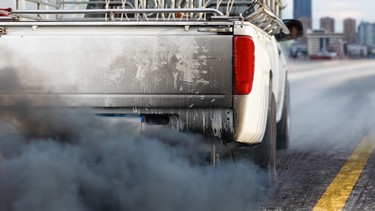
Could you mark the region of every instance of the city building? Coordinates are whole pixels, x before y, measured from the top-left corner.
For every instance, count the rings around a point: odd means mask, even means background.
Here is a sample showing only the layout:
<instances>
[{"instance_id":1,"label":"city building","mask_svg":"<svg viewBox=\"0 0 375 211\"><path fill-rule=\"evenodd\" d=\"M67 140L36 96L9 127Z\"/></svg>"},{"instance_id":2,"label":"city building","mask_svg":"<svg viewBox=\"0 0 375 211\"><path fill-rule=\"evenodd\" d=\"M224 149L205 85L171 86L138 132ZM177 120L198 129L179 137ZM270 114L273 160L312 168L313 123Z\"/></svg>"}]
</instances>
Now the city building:
<instances>
[{"instance_id":1,"label":"city building","mask_svg":"<svg viewBox=\"0 0 375 211\"><path fill-rule=\"evenodd\" d=\"M301 20L302 18L307 21L307 25L306 29L311 29L312 27L312 0L294 0L294 8L293 13L294 19L296 19Z\"/></svg>"},{"instance_id":2,"label":"city building","mask_svg":"<svg viewBox=\"0 0 375 211\"><path fill-rule=\"evenodd\" d=\"M367 46L375 46L375 23L363 22L363 21L359 24L358 29L358 43Z\"/></svg>"},{"instance_id":3,"label":"city building","mask_svg":"<svg viewBox=\"0 0 375 211\"><path fill-rule=\"evenodd\" d=\"M312 29L312 0L294 0L294 2L293 15L294 19L300 20L303 26L304 30L304 34L306 34L309 29ZM307 40L306 37L304 37L297 40L298 43L306 45L307 44Z\"/></svg>"},{"instance_id":4,"label":"city building","mask_svg":"<svg viewBox=\"0 0 375 211\"><path fill-rule=\"evenodd\" d=\"M324 18L320 18L320 29L324 30L327 33L334 33L335 31L335 19L330 17L322 17Z\"/></svg>"},{"instance_id":5,"label":"city building","mask_svg":"<svg viewBox=\"0 0 375 211\"><path fill-rule=\"evenodd\" d=\"M341 58L345 56L344 51L344 34L340 33L328 33L324 31L326 30L314 30L307 34L306 35L307 39L307 43L308 53L310 58L324 58L331 59L336 57Z\"/></svg>"},{"instance_id":6,"label":"city building","mask_svg":"<svg viewBox=\"0 0 375 211\"><path fill-rule=\"evenodd\" d=\"M343 28L345 36L345 41L349 44L356 44L356 20L352 18L346 18L348 19L344 19L343 24Z\"/></svg>"}]
</instances>

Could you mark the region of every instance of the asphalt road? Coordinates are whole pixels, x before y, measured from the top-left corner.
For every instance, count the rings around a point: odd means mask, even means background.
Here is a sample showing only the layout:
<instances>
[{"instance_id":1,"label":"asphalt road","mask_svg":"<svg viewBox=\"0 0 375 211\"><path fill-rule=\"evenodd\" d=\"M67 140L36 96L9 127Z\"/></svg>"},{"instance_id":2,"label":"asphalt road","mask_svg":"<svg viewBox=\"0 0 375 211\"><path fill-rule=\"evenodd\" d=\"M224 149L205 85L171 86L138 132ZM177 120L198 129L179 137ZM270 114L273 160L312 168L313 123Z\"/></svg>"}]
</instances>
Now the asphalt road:
<instances>
[{"instance_id":1,"label":"asphalt road","mask_svg":"<svg viewBox=\"0 0 375 211\"><path fill-rule=\"evenodd\" d=\"M350 210L375 210L375 157L372 153L375 141L375 61L347 61L339 62L308 64L308 68L303 68L303 64L291 65L293 71L289 74L292 102L292 137L290 147L287 151L278 151L278 186L263 205L263 210L333 210L337 209ZM358 146L361 142L362 148ZM345 169L341 170L345 165Z\"/></svg>"}]
</instances>

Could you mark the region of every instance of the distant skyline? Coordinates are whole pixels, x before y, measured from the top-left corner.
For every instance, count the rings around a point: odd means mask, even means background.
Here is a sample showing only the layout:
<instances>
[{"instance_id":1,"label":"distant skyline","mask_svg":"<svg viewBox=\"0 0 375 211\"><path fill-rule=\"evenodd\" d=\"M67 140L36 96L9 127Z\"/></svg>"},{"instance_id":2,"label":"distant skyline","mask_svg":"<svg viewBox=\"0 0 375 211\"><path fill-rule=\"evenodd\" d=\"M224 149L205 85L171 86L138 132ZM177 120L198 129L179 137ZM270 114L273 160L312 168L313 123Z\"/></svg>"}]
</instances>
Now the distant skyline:
<instances>
[{"instance_id":1,"label":"distant skyline","mask_svg":"<svg viewBox=\"0 0 375 211\"><path fill-rule=\"evenodd\" d=\"M375 9L375 0L362 0L358 1L348 0L312 0L313 24L313 29L319 29L320 18L325 17L331 17L335 18L335 28L336 32L343 32L343 19L350 17L356 19L358 24L362 21L375 22L374 7ZM284 17L282 18L288 19L293 18L293 0L282 0L284 5L288 5L284 11Z\"/></svg>"}]
</instances>

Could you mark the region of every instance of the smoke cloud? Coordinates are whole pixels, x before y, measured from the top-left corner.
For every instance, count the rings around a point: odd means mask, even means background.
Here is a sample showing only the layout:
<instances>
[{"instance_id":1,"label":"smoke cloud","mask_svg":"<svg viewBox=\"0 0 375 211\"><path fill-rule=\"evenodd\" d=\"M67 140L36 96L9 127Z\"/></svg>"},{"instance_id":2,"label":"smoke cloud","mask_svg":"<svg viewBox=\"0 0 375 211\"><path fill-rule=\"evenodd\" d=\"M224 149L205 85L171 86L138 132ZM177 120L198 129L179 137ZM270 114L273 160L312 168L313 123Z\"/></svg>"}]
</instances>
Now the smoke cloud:
<instances>
[{"instance_id":1,"label":"smoke cloud","mask_svg":"<svg viewBox=\"0 0 375 211\"><path fill-rule=\"evenodd\" d=\"M43 129L37 131L49 132L48 136L42 137L20 134L17 129L7 123L2 123L0 130L1 135L0 148L4 159L1 164L0 177L0 210L16 211L33 210L80 211L105 210L248 210L255 207L255 202L261 198L263 189L259 182L259 178L263 174L247 163L225 163L217 167L201 164L194 159L204 147L199 147L202 137L164 130L158 133L144 134L136 134L130 126L120 125L106 127L105 122L94 117L73 115L57 116L53 113L44 111L28 113L24 109L22 117ZM23 132L28 128L22 125Z\"/></svg>"}]
</instances>

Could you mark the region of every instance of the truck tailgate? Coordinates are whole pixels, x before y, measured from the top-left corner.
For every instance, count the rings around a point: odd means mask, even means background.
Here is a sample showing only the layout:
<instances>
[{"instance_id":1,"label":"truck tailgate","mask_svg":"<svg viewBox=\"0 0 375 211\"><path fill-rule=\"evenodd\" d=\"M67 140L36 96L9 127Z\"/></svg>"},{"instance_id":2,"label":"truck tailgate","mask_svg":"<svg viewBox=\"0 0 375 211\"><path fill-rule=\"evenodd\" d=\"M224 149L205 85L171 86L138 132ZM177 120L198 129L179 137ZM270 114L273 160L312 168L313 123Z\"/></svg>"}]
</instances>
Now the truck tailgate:
<instances>
[{"instance_id":1,"label":"truck tailgate","mask_svg":"<svg viewBox=\"0 0 375 211\"><path fill-rule=\"evenodd\" d=\"M149 27L145 29L134 27L16 27L8 27L6 35L0 36L0 106L8 106L24 100L35 106L73 106L112 107L203 108L207 107L226 108L232 107L232 36L198 32L192 27L187 31L182 27Z\"/></svg>"}]
</instances>

